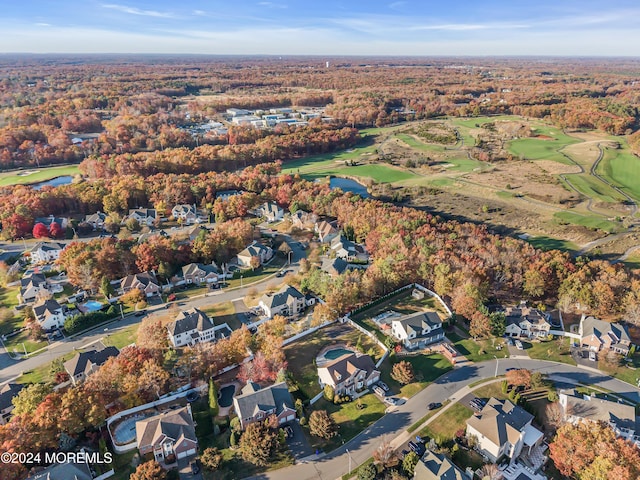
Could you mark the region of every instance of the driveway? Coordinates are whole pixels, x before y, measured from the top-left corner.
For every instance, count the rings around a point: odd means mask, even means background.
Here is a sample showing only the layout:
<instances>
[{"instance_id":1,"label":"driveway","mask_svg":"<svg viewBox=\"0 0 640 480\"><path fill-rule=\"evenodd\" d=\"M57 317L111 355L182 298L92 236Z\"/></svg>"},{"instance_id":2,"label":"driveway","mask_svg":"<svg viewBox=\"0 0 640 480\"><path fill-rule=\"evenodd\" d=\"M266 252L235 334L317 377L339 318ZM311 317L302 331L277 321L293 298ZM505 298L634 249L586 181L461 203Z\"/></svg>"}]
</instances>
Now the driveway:
<instances>
[{"instance_id":1,"label":"driveway","mask_svg":"<svg viewBox=\"0 0 640 480\"><path fill-rule=\"evenodd\" d=\"M202 467L198 473L194 475L191 473L191 469L190 465L192 461L195 461L196 457L192 456L187 458L178 460L178 472L181 480L203 480L202 471Z\"/></svg>"},{"instance_id":2,"label":"driveway","mask_svg":"<svg viewBox=\"0 0 640 480\"><path fill-rule=\"evenodd\" d=\"M578 365L591 368L598 368L598 363L597 361L598 357L598 353L596 356L596 361L589 360L589 350L578 347L571 347L571 355Z\"/></svg>"},{"instance_id":3,"label":"driveway","mask_svg":"<svg viewBox=\"0 0 640 480\"><path fill-rule=\"evenodd\" d=\"M297 421L295 421L288 424L293 429L293 437L287 439L287 443L290 450L295 459L298 460L308 457L315 454L315 450L312 448L303 432L301 427Z\"/></svg>"}]
</instances>

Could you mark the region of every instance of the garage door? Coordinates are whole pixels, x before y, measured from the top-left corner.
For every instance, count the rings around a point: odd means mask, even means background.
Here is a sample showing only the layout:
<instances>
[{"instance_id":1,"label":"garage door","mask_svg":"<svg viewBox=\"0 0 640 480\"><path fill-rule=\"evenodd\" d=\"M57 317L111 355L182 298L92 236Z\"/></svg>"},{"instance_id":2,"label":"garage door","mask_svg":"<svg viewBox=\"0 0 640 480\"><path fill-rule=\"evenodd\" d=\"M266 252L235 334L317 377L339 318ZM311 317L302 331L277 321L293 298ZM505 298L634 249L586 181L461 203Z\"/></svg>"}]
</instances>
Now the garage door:
<instances>
[{"instance_id":1,"label":"garage door","mask_svg":"<svg viewBox=\"0 0 640 480\"><path fill-rule=\"evenodd\" d=\"M293 421L295 418L295 414L294 414L287 416L286 421Z\"/></svg>"},{"instance_id":2,"label":"garage door","mask_svg":"<svg viewBox=\"0 0 640 480\"><path fill-rule=\"evenodd\" d=\"M177 458L180 459L196 454L196 449L191 449L184 452L182 452L177 455Z\"/></svg>"}]
</instances>

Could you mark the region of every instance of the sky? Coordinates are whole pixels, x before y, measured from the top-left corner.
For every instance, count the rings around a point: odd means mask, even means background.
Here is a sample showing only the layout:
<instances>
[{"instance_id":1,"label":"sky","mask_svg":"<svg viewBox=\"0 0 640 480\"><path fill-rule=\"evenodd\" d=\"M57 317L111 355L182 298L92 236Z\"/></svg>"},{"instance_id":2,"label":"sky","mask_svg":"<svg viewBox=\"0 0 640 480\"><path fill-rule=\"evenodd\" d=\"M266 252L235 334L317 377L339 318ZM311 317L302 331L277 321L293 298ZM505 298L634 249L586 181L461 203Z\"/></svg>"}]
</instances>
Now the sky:
<instances>
[{"instance_id":1,"label":"sky","mask_svg":"<svg viewBox=\"0 0 640 480\"><path fill-rule=\"evenodd\" d=\"M117 53L318 55L444 55L473 56L494 55L613 56L640 56L640 2L633 0L594 1L590 0L439 0L367 0L194 0L159 0L151 1L129 0L4 0L0 14L0 52L65 53Z\"/></svg>"}]
</instances>

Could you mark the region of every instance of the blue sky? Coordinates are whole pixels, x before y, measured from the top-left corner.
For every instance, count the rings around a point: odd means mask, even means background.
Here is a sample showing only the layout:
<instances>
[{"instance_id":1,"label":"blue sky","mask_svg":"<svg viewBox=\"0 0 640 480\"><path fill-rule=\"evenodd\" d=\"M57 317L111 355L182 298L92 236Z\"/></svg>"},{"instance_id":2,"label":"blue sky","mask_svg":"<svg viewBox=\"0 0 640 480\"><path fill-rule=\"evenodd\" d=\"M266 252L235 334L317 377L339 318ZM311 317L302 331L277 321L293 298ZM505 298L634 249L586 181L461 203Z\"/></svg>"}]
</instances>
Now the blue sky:
<instances>
[{"instance_id":1,"label":"blue sky","mask_svg":"<svg viewBox=\"0 0 640 480\"><path fill-rule=\"evenodd\" d=\"M624 0L599 1L581 0L494 0L490 1L450 0L397 1L277 0L142 1L136 0L11 0L3 3L0 19L0 52L77 53L141 53L371 55L567 55L640 56L640 2Z\"/></svg>"}]
</instances>

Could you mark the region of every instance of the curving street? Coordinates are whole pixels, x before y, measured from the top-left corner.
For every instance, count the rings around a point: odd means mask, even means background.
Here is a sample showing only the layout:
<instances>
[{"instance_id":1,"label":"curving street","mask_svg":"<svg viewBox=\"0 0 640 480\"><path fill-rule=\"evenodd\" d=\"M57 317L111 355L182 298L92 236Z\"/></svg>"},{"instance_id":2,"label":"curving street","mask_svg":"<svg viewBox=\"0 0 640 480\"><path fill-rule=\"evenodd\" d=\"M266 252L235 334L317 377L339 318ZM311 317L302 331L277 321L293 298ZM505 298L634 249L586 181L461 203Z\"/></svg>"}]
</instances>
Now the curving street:
<instances>
[{"instance_id":1,"label":"curving street","mask_svg":"<svg viewBox=\"0 0 640 480\"><path fill-rule=\"evenodd\" d=\"M404 432L407 428L421 419L427 412L427 405L432 402L443 402L447 399L457 401L469 392L468 385L477 381L494 377L496 370L496 360L466 365L446 374L402 405L383 417L349 442L332 453L317 460L254 476L249 479L262 480L334 480L349 472L349 455L353 471L370 457L383 438L390 441ZM507 368L524 368L546 374L552 379L562 385L571 386L580 383L588 384L613 391L626 398L635 402L640 402L640 390L626 383L595 371L553 362L517 358L519 359L500 359L497 370L499 375L504 374Z\"/></svg>"}]
</instances>

